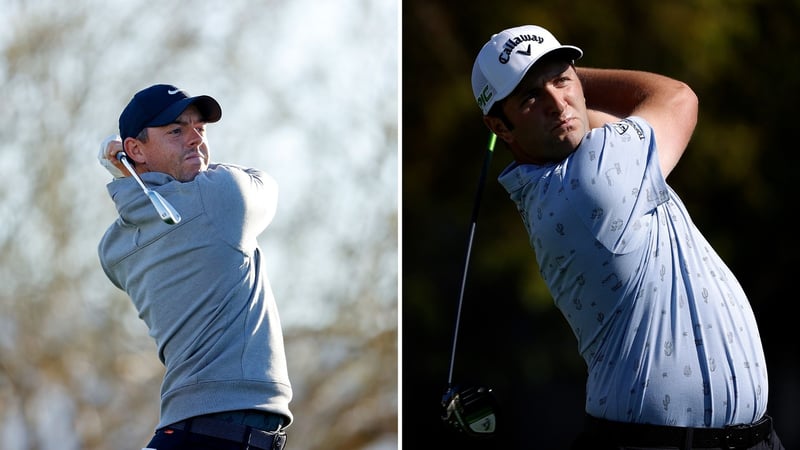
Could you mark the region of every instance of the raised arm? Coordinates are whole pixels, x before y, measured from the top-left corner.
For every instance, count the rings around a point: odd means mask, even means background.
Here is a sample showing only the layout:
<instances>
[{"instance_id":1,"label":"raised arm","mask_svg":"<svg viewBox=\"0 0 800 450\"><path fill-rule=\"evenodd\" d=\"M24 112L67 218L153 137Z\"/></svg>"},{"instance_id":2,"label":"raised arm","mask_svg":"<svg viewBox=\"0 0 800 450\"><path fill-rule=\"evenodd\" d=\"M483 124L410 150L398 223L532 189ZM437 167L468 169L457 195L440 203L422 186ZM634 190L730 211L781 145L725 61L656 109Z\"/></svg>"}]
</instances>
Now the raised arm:
<instances>
[{"instance_id":1,"label":"raised arm","mask_svg":"<svg viewBox=\"0 0 800 450\"><path fill-rule=\"evenodd\" d=\"M630 70L586 68L578 67L577 71L583 85L584 93L589 111L591 125L608 121L615 117L639 116L648 121L654 129L662 173L666 178L674 168L688 145L697 122L698 104L697 96L687 84L665 76L647 72Z\"/></svg>"}]
</instances>

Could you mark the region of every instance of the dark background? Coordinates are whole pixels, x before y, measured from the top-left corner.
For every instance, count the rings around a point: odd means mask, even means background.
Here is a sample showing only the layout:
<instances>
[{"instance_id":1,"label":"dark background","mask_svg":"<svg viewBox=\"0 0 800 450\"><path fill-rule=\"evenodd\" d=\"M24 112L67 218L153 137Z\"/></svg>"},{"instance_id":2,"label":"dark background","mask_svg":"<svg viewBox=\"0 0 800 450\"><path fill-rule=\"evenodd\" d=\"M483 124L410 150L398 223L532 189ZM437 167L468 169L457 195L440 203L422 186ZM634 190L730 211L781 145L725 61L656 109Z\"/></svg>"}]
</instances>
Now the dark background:
<instances>
[{"instance_id":1,"label":"dark background","mask_svg":"<svg viewBox=\"0 0 800 450\"><path fill-rule=\"evenodd\" d=\"M511 158L504 146L498 143L482 197L461 313L453 375L454 384L491 386L499 404L500 430L490 440L467 438L446 428L440 419L440 401L448 382L454 333L472 209L489 134L471 92L470 75L475 55L493 33L520 24L537 24L550 29L562 43L578 45L585 53L577 65L637 69L662 73L689 83L700 98L699 122L688 150L668 181L682 197L697 224L735 272L748 293L760 325L770 376L769 410L787 450L800 447L800 372L797 361L795 299L797 233L790 219L797 195L796 107L800 69L798 54L800 1L728 1L640 2L598 0L510 2L416 0L402 2L402 381L402 448L566 449L582 424L585 366L577 351L575 340L543 284L524 229L514 207L495 178Z\"/></svg>"}]
</instances>

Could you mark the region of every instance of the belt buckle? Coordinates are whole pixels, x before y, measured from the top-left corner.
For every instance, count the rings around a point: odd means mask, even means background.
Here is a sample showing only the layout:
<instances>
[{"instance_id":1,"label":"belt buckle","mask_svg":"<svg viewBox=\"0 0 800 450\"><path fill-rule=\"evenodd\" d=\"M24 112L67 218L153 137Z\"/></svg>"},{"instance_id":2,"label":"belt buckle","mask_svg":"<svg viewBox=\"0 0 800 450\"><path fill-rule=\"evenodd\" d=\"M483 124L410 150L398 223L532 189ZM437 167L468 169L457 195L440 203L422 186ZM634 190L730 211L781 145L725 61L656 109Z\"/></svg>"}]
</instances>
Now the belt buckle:
<instances>
[{"instance_id":1,"label":"belt buckle","mask_svg":"<svg viewBox=\"0 0 800 450\"><path fill-rule=\"evenodd\" d=\"M722 444L724 448L732 450L733 449L739 448L744 439L740 437L730 429L726 428L722 436L723 440Z\"/></svg>"},{"instance_id":2,"label":"belt buckle","mask_svg":"<svg viewBox=\"0 0 800 450\"><path fill-rule=\"evenodd\" d=\"M734 449L744 447L749 447L755 444L755 438L758 437L758 430L756 426L752 425L738 425L734 426L724 427L723 440L722 444L728 449Z\"/></svg>"},{"instance_id":3,"label":"belt buckle","mask_svg":"<svg viewBox=\"0 0 800 450\"><path fill-rule=\"evenodd\" d=\"M282 428L275 431L268 431L253 429L250 432L246 443L254 448L268 450L282 450L286 443L286 431Z\"/></svg>"}]
</instances>

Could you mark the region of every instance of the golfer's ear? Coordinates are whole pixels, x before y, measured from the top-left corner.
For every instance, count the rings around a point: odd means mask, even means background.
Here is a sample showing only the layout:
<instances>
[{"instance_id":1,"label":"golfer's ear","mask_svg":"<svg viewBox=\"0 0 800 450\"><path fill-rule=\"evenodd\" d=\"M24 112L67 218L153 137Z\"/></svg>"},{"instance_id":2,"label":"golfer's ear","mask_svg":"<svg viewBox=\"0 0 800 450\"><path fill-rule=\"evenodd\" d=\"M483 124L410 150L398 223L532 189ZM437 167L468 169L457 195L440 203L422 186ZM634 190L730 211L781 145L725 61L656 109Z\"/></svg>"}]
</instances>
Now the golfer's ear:
<instances>
[{"instance_id":1,"label":"golfer's ear","mask_svg":"<svg viewBox=\"0 0 800 450\"><path fill-rule=\"evenodd\" d=\"M503 120L497 117L488 116L484 116L483 120L486 126L495 134L501 139L507 142L510 142L512 138L510 130L506 126Z\"/></svg>"},{"instance_id":2,"label":"golfer's ear","mask_svg":"<svg viewBox=\"0 0 800 450\"><path fill-rule=\"evenodd\" d=\"M123 144L125 153L136 163L144 163L146 160L145 156L143 152L143 146L141 142L137 139L132 137L127 137Z\"/></svg>"}]
</instances>

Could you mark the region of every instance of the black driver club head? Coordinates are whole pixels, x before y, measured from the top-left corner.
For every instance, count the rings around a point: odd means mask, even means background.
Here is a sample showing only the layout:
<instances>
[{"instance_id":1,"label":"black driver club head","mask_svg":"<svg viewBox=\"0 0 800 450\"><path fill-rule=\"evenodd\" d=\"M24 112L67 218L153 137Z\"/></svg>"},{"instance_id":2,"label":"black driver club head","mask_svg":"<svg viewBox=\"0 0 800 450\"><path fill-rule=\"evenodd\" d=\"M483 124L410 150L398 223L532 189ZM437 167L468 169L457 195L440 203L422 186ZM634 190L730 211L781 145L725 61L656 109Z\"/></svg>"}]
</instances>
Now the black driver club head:
<instances>
[{"instance_id":1,"label":"black driver club head","mask_svg":"<svg viewBox=\"0 0 800 450\"><path fill-rule=\"evenodd\" d=\"M497 403L490 388L483 386L471 386L467 387L449 387L443 396L441 405L443 410L441 419L450 426L458 431L473 437L492 437L497 429Z\"/></svg>"}]
</instances>

